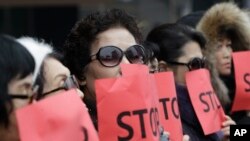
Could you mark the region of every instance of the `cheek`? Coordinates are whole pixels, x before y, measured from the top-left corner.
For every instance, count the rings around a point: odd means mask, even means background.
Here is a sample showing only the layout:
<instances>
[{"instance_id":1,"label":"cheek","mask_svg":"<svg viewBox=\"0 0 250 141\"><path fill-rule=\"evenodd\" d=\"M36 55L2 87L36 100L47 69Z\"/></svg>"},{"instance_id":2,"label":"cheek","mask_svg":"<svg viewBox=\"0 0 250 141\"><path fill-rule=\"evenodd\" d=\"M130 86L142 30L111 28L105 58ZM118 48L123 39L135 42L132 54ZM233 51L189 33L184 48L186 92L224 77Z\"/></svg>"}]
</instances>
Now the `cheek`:
<instances>
[{"instance_id":1,"label":"cheek","mask_svg":"<svg viewBox=\"0 0 250 141\"><path fill-rule=\"evenodd\" d=\"M180 84L185 84L185 74L188 70L183 66L178 67L174 68L175 77L175 81Z\"/></svg>"},{"instance_id":2,"label":"cheek","mask_svg":"<svg viewBox=\"0 0 250 141\"><path fill-rule=\"evenodd\" d=\"M14 109L17 109L22 107L28 105L28 100L24 100L14 99L16 100L12 100L14 107Z\"/></svg>"},{"instance_id":3,"label":"cheek","mask_svg":"<svg viewBox=\"0 0 250 141\"><path fill-rule=\"evenodd\" d=\"M85 75L86 76L87 88L88 88L90 92L95 92L94 88L94 84L95 80L100 79L107 78L118 77L120 75L119 70L119 66L110 68L101 66L92 65L92 66L90 65Z\"/></svg>"},{"instance_id":4,"label":"cheek","mask_svg":"<svg viewBox=\"0 0 250 141\"><path fill-rule=\"evenodd\" d=\"M223 59L223 53L221 52L216 52L215 55L215 57L217 65L219 65Z\"/></svg>"},{"instance_id":5,"label":"cheek","mask_svg":"<svg viewBox=\"0 0 250 141\"><path fill-rule=\"evenodd\" d=\"M183 82L185 82L185 75L188 70L187 70L183 68L178 68L178 72L177 70L180 80Z\"/></svg>"},{"instance_id":6,"label":"cheek","mask_svg":"<svg viewBox=\"0 0 250 141\"><path fill-rule=\"evenodd\" d=\"M12 81L8 84L8 93L15 94L16 94L20 93L20 89L19 91L18 87L17 83L16 83Z\"/></svg>"},{"instance_id":7,"label":"cheek","mask_svg":"<svg viewBox=\"0 0 250 141\"><path fill-rule=\"evenodd\" d=\"M43 92L46 92L51 90L55 88L56 88L56 87L55 83L54 85L55 81L53 81L52 77L47 77L46 75L43 88Z\"/></svg>"}]
</instances>

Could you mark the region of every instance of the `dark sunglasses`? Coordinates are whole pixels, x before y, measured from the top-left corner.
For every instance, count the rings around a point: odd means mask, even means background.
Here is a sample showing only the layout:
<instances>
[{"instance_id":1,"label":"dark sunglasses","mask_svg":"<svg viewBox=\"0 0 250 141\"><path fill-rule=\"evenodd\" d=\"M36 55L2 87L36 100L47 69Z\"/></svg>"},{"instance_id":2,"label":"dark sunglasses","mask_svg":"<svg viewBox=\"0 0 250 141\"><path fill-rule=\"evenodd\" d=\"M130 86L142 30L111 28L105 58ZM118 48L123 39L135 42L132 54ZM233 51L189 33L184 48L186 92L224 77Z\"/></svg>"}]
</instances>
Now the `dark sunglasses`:
<instances>
[{"instance_id":1,"label":"dark sunglasses","mask_svg":"<svg viewBox=\"0 0 250 141\"><path fill-rule=\"evenodd\" d=\"M64 83L62 87L59 87L48 92L42 94L42 98L43 97L50 94L51 93L61 90L68 90L74 88L79 88L79 86L78 82L75 77L76 76L72 75L68 77L67 78Z\"/></svg>"},{"instance_id":2,"label":"dark sunglasses","mask_svg":"<svg viewBox=\"0 0 250 141\"><path fill-rule=\"evenodd\" d=\"M119 48L115 46L107 46L100 48L98 52L95 54L90 56L92 61L96 59L104 66L107 67L114 67L118 65L119 65L122 60L123 56L125 55L129 62L133 64L144 64L146 58L144 48L140 45L134 45L130 47L125 51L123 51ZM96 56L96 58L92 59L93 56Z\"/></svg>"},{"instance_id":3,"label":"dark sunglasses","mask_svg":"<svg viewBox=\"0 0 250 141\"><path fill-rule=\"evenodd\" d=\"M37 85L33 87L32 92L32 93L26 95L20 94L9 94L10 98L13 99L20 99L24 100L28 99L28 102L29 104L32 103L32 102L35 98L37 95L37 93L39 86Z\"/></svg>"},{"instance_id":4,"label":"dark sunglasses","mask_svg":"<svg viewBox=\"0 0 250 141\"><path fill-rule=\"evenodd\" d=\"M194 58L187 63L183 63L171 61L167 62L168 63L174 65L180 65L187 66L189 70L189 71L196 70L201 68L205 68L206 63L205 58L201 58L203 59L197 57L195 58Z\"/></svg>"}]
</instances>

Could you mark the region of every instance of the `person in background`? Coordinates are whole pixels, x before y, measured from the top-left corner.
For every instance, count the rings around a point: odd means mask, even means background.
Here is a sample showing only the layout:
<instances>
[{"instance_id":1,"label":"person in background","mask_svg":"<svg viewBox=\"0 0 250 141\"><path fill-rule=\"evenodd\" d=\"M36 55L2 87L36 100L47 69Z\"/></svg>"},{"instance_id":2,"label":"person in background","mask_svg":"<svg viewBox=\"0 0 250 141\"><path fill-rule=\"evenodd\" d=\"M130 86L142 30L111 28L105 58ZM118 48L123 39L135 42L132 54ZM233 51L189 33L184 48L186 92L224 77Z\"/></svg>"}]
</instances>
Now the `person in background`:
<instances>
[{"instance_id":1,"label":"person in background","mask_svg":"<svg viewBox=\"0 0 250 141\"><path fill-rule=\"evenodd\" d=\"M222 91L218 95L223 106L227 114L231 114L230 112L235 93L235 87L234 69L232 63L232 52L245 51L250 49L250 19L247 13L239 8L233 3L220 3L211 7L204 15L199 22L197 26L197 30L203 33L206 38L208 42L205 48L205 54L208 62L208 66L211 74L219 78L214 84L214 88L215 87L221 86L216 84L216 82L222 81L223 86L219 87ZM250 121L246 111L236 112L231 115L234 120L238 123L242 119L246 118Z\"/></svg>"},{"instance_id":2,"label":"person in background","mask_svg":"<svg viewBox=\"0 0 250 141\"><path fill-rule=\"evenodd\" d=\"M33 76L35 68L35 62L32 56L27 49L26 49L12 37L5 35L0 35L0 76L0 139L3 141L19 141L19 137L18 132L15 115L15 110L19 108L23 107L28 104L32 101L32 95L34 94L33 89Z\"/></svg>"},{"instance_id":3,"label":"person in background","mask_svg":"<svg viewBox=\"0 0 250 141\"><path fill-rule=\"evenodd\" d=\"M147 36L146 40L158 44L160 49L160 53L158 57L159 64L159 68L160 72L167 71L173 71L176 84L176 88L178 103L183 131L184 134L188 134L190 136L190 140L195 141L217 141L221 140L228 139L230 133L229 126L235 124L230 117L226 116L225 120L222 124L222 131L212 134L208 135L204 135L201 125L196 115L190 99L186 85L185 76L186 72L206 67L205 66L205 60L202 51L204 48L206 41L202 34L189 27L184 25L174 24L163 24L151 30Z\"/></svg>"},{"instance_id":4,"label":"person in background","mask_svg":"<svg viewBox=\"0 0 250 141\"><path fill-rule=\"evenodd\" d=\"M63 50L64 60L64 64L68 67L72 74L74 74L78 80L80 85L80 89L82 90L85 95L83 100L89 110L92 120L97 129L97 121L96 98L94 85L94 81L97 79L115 77L121 76L120 63L144 64L146 58L144 49L141 44L142 42L142 36L133 17L129 15L124 11L119 9L112 9L102 12L98 12L92 13L83 19L77 22L70 32L65 42Z\"/></svg>"},{"instance_id":5,"label":"person in background","mask_svg":"<svg viewBox=\"0 0 250 141\"><path fill-rule=\"evenodd\" d=\"M180 18L176 21L177 24L181 24L189 26L195 29L200 20L203 16L205 12L206 11L197 11L190 13Z\"/></svg>"},{"instance_id":6,"label":"person in background","mask_svg":"<svg viewBox=\"0 0 250 141\"><path fill-rule=\"evenodd\" d=\"M144 47L141 45L143 42L141 33L133 17L123 10L119 9L113 9L100 12L95 12L90 14L83 19L77 22L68 35L65 42L63 49L64 60L64 64L68 67L72 74L74 74L79 82L80 88L84 93L84 98L83 100L89 110L89 113L96 128L97 128L97 120L96 97L94 85L95 80L104 78L119 77L122 75L121 70L119 65L122 63L131 64L146 64L147 58ZM166 140L165 136L160 139L164 141ZM185 135L184 140L186 141L189 139Z\"/></svg>"},{"instance_id":7,"label":"person in background","mask_svg":"<svg viewBox=\"0 0 250 141\"><path fill-rule=\"evenodd\" d=\"M19 42L23 45L28 48L31 53L36 60L40 60L41 67L38 70L38 74L35 79L36 84L40 86L39 87L38 92L36 96L36 100L39 100L53 95L59 92L75 88L81 99L82 97L83 99L83 93L78 89L79 85L74 75L71 75L69 69L66 67L61 63L63 56L60 54L54 51L52 46L42 41L37 41L39 40L29 37L23 37L18 39L18 43Z\"/></svg>"},{"instance_id":8,"label":"person in background","mask_svg":"<svg viewBox=\"0 0 250 141\"><path fill-rule=\"evenodd\" d=\"M146 64L148 65L150 73L154 73L158 72L158 62L157 57L159 54L159 48L157 44L151 42L145 41L144 40L143 44L142 44L145 49L147 57L147 61L146 61L147 63Z\"/></svg>"}]
</instances>

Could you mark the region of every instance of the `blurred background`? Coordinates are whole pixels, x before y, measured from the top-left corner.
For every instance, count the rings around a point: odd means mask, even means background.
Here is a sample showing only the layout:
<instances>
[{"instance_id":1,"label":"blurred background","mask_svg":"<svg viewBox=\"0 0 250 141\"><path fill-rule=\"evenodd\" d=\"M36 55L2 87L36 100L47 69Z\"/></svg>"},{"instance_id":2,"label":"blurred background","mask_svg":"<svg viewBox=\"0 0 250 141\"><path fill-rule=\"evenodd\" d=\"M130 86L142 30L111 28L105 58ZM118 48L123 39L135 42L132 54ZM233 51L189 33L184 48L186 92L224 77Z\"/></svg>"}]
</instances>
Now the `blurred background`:
<instances>
[{"instance_id":1,"label":"blurred background","mask_svg":"<svg viewBox=\"0 0 250 141\"><path fill-rule=\"evenodd\" d=\"M109 8L122 8L135 16L144 35L145 36L151 28L160 24L168 22L175 22L179 18L191 12L196 11L206 10L214 4L223 1L234 1L242 8L250 8L250 0L0 0L0 32L9 34L16 37L27 35L45 39L46 42L52 43L55 47L60 48L64 42L67 35L75 23L75 22L91 12L97 10L103 10Z\"/></svg>"}]
</instances>

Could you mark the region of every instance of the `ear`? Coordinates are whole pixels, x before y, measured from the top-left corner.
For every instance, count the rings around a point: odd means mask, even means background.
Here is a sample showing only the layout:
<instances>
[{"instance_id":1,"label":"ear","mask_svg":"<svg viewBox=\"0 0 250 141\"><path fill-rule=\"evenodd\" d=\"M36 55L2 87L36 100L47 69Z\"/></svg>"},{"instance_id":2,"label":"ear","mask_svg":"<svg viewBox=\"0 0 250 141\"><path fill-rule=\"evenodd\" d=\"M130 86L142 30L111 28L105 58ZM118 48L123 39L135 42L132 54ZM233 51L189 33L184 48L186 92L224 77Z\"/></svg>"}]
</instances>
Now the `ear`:
<instances>
[{"instance_id":1,"label":"ear","mask_svg":"<svg viewBox=\"0 0 250 141\"><path fill-rule=\"evenodd\" d=\"M85 75L86 77L86 69L85 68L87 67L85 67L82 72L83 74L81 77L81 79L77 78L78 82L80 86L85 86L87 83Z\"/></svg>"},{"instance_id":2,"label":"ear","mask_svg":"<svg viewBox=\"0 0 250 141\"><path fill-rule=\"evenodd\" d=\"M163 72L167 71L167 63L164 61L159 61L158 66L159 72Z\"/></svg>"},{"instance_id":3,"label":"ear","mask_svg":"<svg viewBox=\"0 0 250 141\"><path fill-rule=\"evenodd\" d=\"M83 80L79 80L78 78L79 85L81 86L85 86L87 84L86 79Z\"/></svg>"},{"instance_id":4,"label":"ear","mask_svg":"<svg viewBox=\"0 0 250 141\"><path fill-rule=\"evenodd\" d=\"M168 65L166 62L161 60L160 62L159 60L158 66L159 72L172 71L172 70Z\"/></svg>"}]
</instances>

